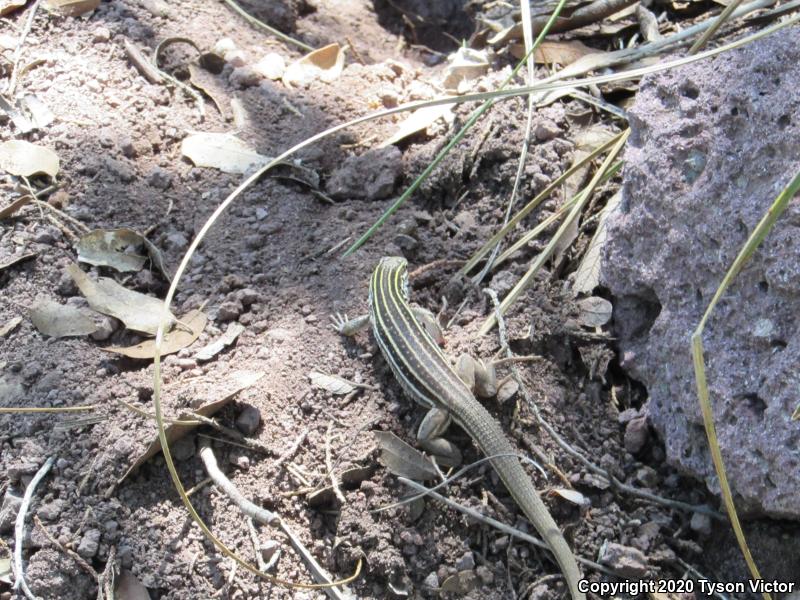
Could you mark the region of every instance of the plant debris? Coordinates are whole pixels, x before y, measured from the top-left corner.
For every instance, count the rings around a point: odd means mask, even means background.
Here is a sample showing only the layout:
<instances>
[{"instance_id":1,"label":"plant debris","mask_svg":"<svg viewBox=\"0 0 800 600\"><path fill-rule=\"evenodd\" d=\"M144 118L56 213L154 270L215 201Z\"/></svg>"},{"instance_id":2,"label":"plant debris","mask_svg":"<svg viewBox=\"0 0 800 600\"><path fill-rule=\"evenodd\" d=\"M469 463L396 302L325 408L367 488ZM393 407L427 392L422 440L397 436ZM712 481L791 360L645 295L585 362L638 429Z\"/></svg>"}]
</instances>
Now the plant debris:
<instances>
[{"instance_id":1,"label":"plant debris","mask_svg":"<svg viewBox=\"0 0 800 600\"><path fill-rule=\"evenodd\" d=\"M244 326L237 322L232 322L221 336L196 352L194 356L195 360L202 361L206 361L210 360L225 348L233 343L238 337L245 330Z\"/></svg>"},{"instance_id":2,"label":"plant debris","mask_svg":"<svg viewBox=\"0 0 800 600\"><path fill-rule=\"evenodd\" d=\"M346 380L334 375L330 375L316 371L312 371L307 373L312 385L330 392L335 395L344 395L349 393L355 389L354 385Z\"/></svg>"},{"instance_id":3,"label":"plant debris","mask_svg":"<svg viewBox=\"0 0 800 600\"><path fill-rule=\"evenodd\" d=\"M78 260L92 265L109 267L121 272L140 271L149 256L152 263L163 275L169 282L170 276L164 262L163 256L155 245L142 235L132 229L122 228L109 230L101 229L92 231L82 236L76 246L78 254ZM141 248L145 250L148 256L137 253Z\"/></svg>"},{"instance_id":4,"label":"plant debris","mask_svg":"<svg viewBox=\"0 0 800 600\"><path fill-rule=\"evenodd\" d=\"M305 85L317 79L326 82L331 82L338 78L343 70L345 57L343 49L338 44L334 43L313 51L288 66L282 75L282 81L288 88Z\"/></svg>"},{"instance_id":5,"label":"plant debris","mask_svg":"<svg viewBox=\"0 0 800 600\"><path fill-rule=\"evenodd\" d=\"M22 321L22 317L16 316L5 322L4 324L0 325L0 338L4 337L11 333Z\"/></svg>"},{"instance_id":6,"label":"plant debris","mask_svg":"<svg viewBox=\"0 0 800 600\"><path fill-rule=\"evenodd\" d=\"M196 133L186 137L183 141L181 147L182 155L191 160L195 166L215 168L227 173L236 174L244 174L264 166L273 159L260 154L247 144L230 133Z\"/></svg>"},{"instance_id":7,"label":"plant debris","mask_svg":"<svg viewBox=\"0 0 800 600\"><path fill-rule=\"evenodd\" d=\"M44 0L43 7L50 12L63 16L76 17L96 9L100 4L100 0Z\"/></svg>"},{"instance_id":8,"label":"plant debris","mask_svg":"<svg viewBox=\"0 0 800 600\"><path fill-rule=\"evenodd\" d=\"M161 356L175 353L195 342L206 326L208 319L207 315L200 310L193 310L182 317L179 321L184 327L177 327L165 335L163 339L160 352ZM155 340L149 339L135 345L127 347L107 347L103 350L136 359L153 359L155 355Z\"/></svg>"},{"instance_id":9,"label":"plant debris","mask_svg":"<svg viewBox=\"0 0 800 600\"><path fill-rule=\"evenodd\" d=\"M45 174L53 178L58 174L60 165L58 155L48 148L22 140L10 140L0 144L0 168L12 175L28 177L39 174Z\"/></svg>"},{"instance_id":10,"label":"plant debris","mask_svg":"<svg viewBox=\"0 0 800 600\"><path fill-rule=\"evenodd\" d=\"M6 269L21 263L33 259L38 255L35 253L24 253L26 254L16 255L11 257L5 261L0 263L0 272Z\"/></svg>"},{"instance_id":11,"label":"plant debris","mask_svg":"<svg viewBox=\"0 0 800 600\"><path fill-rule=\"evenodd\" d=\"M390 432L374 431L374 435L381 451L379 461L392 473L398 476L421 481L435 479L439 476L437 470L431 461L420 452Z\"/></svg>"},{"instance_id":12,"label":"plant debris","mask_svg":"<svg viewBox=\"0 0 800 600\"><path fill-rule=\"evenodd\" d=\"M68 266L67 271L73 279L81 292L87 299L92 309L96 311L116 318L123 322L128 329L155 336L161 321L162 315L166 314L166 332L175 323L175 317L165 308L162 300L133 291L123 287L110 278L98 277L96 281L89 278L87 274L82 271L78 265L73 263Z\"/></svg>"},{"instance_id":13,"label":"plant debris","mask_svg":"<svg viewBox=\"0 0 800 600\"><path fill-rule=\"evenodd\" d=\"M57 338L88 335L95 332L97 328L92 318L91 311L69 305L60 304L51 300L42 300L33 305L30 310L30 318L33 324L39 332L50 337Z\"/></svg>"},{"instance_id":14,"label":"plant debris","mask_svg":"<svg viewBox=\"0 0 800 600\"><path fill-rule=\"evenodd\" d=\"M438 120L444 118L447 122L452 121L453 117L452 106L444 104L421 108L414 111L403 121L399 124L397 130L387 139L378 146L382 148L396 143L416 133L424 131Z\"/></svg>"}]
</instances>

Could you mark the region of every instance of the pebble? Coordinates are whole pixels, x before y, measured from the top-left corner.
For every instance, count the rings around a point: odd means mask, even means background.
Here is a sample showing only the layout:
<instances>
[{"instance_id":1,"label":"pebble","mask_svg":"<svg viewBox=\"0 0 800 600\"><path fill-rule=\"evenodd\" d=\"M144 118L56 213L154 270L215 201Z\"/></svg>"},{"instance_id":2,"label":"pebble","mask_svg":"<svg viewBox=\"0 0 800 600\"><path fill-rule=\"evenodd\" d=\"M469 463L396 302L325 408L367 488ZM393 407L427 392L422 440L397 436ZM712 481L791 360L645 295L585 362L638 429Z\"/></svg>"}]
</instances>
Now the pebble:
<instances>
[{"instance_id":1,"label":"pebble","mask_svg":"<svg viewBox=\"0 0 800 600\"><path fill-rule=\"evenodd\" d=\"M155 166L149 173L147 177L147 182L149 186L163 191L167 189L172 185L173 175L167 170L161 167Z\"/></svg>"},{"instance_id":2,"label":"pebble","mask_svg":"<svg viewBox=\"0 0 800 600\"><path fill-rule=\"evenodd\" d=\"M225 61L229 63L234 69L245 66L247 63L246 56L243 51L236 49L232 49L224 53L224 57Z\"/></svg>"},{"instance_id":3,"label":"pebble","mask_svg":"<svg viewBox=\"0 0 800 600\"><path fill-rule=\"evenodd\" d=\"M423 586L428 588L434 590L439 588L439 578L436 572L431 572L426 577L423 582Z\"/></svg>"},{"instance_id":4,"label":"pebble","mask_svg":"<svg viewBox=\"0 0 800 600\"><path fill-rule=\"evenodd\" d=\"M170 450L174 459L178 461L184 461L189 459L195 455L195 441L193 436L186 436L170 444Z\"/></svg>"},{"instance_id":5,"label":"pebble","mask_svg":"<svg viewBox=\"0 0 800 600\"><path fill-rule=\"evenodd\" d=\"M108 42L111 38L111 32L107 27L99 26L94 29L92 33L92 39L93 43L103 43Z\"/></svg>"},{"instance_id":6,"label":"pebble","mask_svg":"<svg viewBox=\"0 0 800 600\"><path fill-rule=\"evenodd\" d=\"M217 316L218 320L223 321L223 322L236 320L243 311L243 306L241 302L237 300L230 300L222 303L219 307Z\"/></svg>"},{"instance_id":7,"label":"pebble","mask_svg":"<svg viewBox=\"0 0 800 600\"><path fill-rule=\"evenodd\" d=\"M712 525L710 516L706 514L694 512L690 520L690 525L691 529L706 537L711 534Z\"/></svg>"},{"instance_id":8,"label":"pebble","mask_svg":"<svg viewBox=\"0 0 800 600\"><path fill-rule=\"evenodd\" d=\"M473 553L471 551L467 551L461 558L459 558L455 565L459 571L464 571L471 570L475 568L475 561Z\"/></svg>"},{"instance_id":9,"label":"pebble","mask_svg":"<svg viewBox=\"0 0 800 600\"><path fill-rule=\"evenodd\" d=\"M49 521L53 521L59 516L63 509L63 501L57 499L43 505L39 509L37 513L40 518Z\"/></svg>"},{"instance_id":10,"label":"pebble","mask_svg":"<svg viewBox=\"0 0 800 600\"><path fill-rule=\"evenodd\" d=\"M0 510L0 533L4 533L12 530L14 525L19 508L22 502L22 495L17 495L10 490L6 490Z\"/></svg>"},{"instance_id":11,"label":"pebble","mask_svg":"<svg viewBox=\"0 0 800 600\"><path fill-rule=\"evenodd\" d=\"M117 329L119 324L117 320L111 317L104 315L100 315L95 318L95 322L96 330L89 335L93 340L100 341L104 341L110 338Z\"/></svg>"},{"instance_id":12,"label":"pebble","mask_svg":"<svg viewBox=\"0 0 800 600\"><path fill-rule=\"evenodd\" d=\"M281 78L286 68L286 64L284 58L276 53L272 52L267 54L256 63L253 68L261 77L273 80L277 80Z\"/></svg>"},{"instance_id":13,"label":"pebble","mask_svg":"<svg viewBox=\"0 0 800 600\"><path fill-rule=\"evenodd\" d=\"M234 68L229 77L229 80L232 85L239 88L245 88L258 85L262 79L262 76L252 67L248 65L243 65Z\"/></svg>"},{"instance_id":14,"label":"pebble","mask_svg":"<svg viewBox=\"0 0 800 600\"><path fill-rule=\"evenodd\" d=\"M252 405L246 404L236 419L235 424L237 429L246 436L252 435L259 427L261 419L260 411Z\"/></svg>"},{"instance_id":15,"label":"pebble","mask_svg":"<svg viewBox=\"0 0 800 600\"><path fill-rule=\"evenodd\" d=\"M631 419L626 425L624 436L624 445L626 450L632 454L638 454L646 445L649 438L649 431L646 417L642 416Z\"/></svg>"},{"instance_id":16,"label":"pebble","mask_svg":"<svg viewBox=\"0 0 800 600\"><path fill-rule=\"evenodd\" d=\"M96 555L99 547L99 543L102 533L99 529L89 529L84 535L81 540L77 549L77 553L82 557L86 559L91 559Z\"/></svg>"},{"instance_id":17,"label":"pebble","mask_svg":"<svg viewBox=\"0 0 800 600\"><path fill-rule=\"evenodd\" d=\"M648 572L648 566L646 556L638 549L620 544L614 543L607 543L601 549L601 555L599 561L602 564L609 567L615 571L622 577L632 579L641 579L647 576Z\"/></svg>"},{"instance_id":18,"label":"pebble","mask_svg":"<svg viewBox=\"0 0 800 600\"><path fill-rule=\"evenodd\" d=\"M236 50L236 46L232 39L228 38L220 38L214 46L214 52L221 55L224 55L228 52Z\"/></svg>"},{"instance_id":19,"label":"pebble","mask_svg":"<svg viewBox=\"0 0 800 600\"><path fill-rule=\"evenodd\" d=\"M546 141L557 137L561 132L560 128L552 121L548 120L545 120L537 124L534 134L538 141Z\"/></svg>"}]
</instances>

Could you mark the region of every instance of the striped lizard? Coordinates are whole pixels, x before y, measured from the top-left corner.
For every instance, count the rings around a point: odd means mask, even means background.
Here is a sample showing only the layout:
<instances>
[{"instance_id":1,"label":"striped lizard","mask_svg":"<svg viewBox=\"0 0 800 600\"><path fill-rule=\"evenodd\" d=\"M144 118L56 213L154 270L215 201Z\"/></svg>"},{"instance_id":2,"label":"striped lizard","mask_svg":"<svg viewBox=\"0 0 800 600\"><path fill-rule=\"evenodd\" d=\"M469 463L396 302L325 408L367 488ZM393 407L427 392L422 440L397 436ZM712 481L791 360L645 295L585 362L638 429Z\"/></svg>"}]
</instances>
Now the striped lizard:
<instances>
[{"instance_id":1,"label":"striped lizard","mask_svg":"<svg viewBox=\"0 0 800 600\"><path fill-rule=\"evenodd\" d=\"M495 420L476 398L472 391L454 369L421 321L420 310L409 306L407 261L400 257L384 257L372 274L369 293L369 314L350 320L338 314L333 316L334 328L343 335L351 336L371 324L375 339L383 355L406 393L429 410L419 427L417 436L420 444L438 454L448 443L441 437L452 420L466 431L487 457L491 457L490 462L511 495L552 551L566 579L572 600L585 600L586 596L577 586L581 576L575 557L516 456L516 452Z\"/></svg>"}]
</instances>

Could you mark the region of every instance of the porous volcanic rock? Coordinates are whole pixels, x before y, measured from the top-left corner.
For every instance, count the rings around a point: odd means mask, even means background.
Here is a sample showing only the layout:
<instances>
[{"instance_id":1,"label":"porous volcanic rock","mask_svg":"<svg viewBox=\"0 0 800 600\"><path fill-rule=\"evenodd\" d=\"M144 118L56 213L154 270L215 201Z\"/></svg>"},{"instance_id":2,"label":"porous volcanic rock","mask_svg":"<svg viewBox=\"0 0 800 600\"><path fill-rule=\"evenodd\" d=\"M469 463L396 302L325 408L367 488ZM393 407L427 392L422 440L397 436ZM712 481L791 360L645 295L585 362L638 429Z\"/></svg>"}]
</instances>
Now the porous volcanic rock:
<instances>
[{"instance_id":1,"label":"porous volcanic rock","mask_svg":"<svg viewBox=\"0 0 800 600\"><path fill-rule=\"evenodd\" d=\"M723 277L752 230L800 166L800 28L795 26L735 51L645 78L629 115L632 132L626 151L622 202L609 219L602 278L614 297L614 320L624 368L648 387L648 418L665 443L669 462L705 481L712 491L720 492L708 449L696 394L689 339ZM800 401L800 259L800 199L794 199L765 241L723 297L707 325L704 337L706 363L718 435L729 478L742 508L777 517L800 518L800 423L789 418Z\"/></svg>"}]
</instances>

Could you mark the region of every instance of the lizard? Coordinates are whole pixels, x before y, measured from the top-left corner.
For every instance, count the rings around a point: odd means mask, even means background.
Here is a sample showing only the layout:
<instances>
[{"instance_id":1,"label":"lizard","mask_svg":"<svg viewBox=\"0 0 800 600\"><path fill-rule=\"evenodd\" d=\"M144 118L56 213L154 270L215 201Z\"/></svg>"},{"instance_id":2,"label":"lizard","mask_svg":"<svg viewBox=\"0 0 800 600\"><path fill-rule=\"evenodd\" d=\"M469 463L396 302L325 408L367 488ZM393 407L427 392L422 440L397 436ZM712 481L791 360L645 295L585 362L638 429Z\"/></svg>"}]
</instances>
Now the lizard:
<instances>
[{"instance_id":1,"label":"lizard","mask_svg":"<svg viewBox=\"0 0 800 600\"><path fill-rule=\"evenodd\" d=\"M580 571L575 557L517 457L516 452L504 434L499 424L478 400L472 390L451 365L423 322L425 313L430 314L409 304L410 299L406 259L401 257L383 257L372 273L369 291L369 313L353 319L337 314L332 316L334 329L344 336L352 336L371 325L376 342L396 378L406 393L429 410L419 427L417 437L423 446L435 453L447 453L449 443L441 437L451 422L455 422L472 438L490 462L512 497L550 548L565 578L572 600L585 600L585 594L579 590ZM494 374L479 368L476 374L480 377ZM449 449L450 453L457 455L457 449Z\"/></svg>"}]
</instances>

